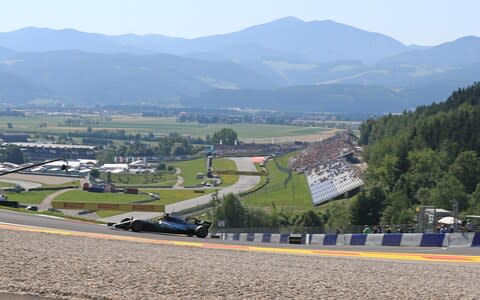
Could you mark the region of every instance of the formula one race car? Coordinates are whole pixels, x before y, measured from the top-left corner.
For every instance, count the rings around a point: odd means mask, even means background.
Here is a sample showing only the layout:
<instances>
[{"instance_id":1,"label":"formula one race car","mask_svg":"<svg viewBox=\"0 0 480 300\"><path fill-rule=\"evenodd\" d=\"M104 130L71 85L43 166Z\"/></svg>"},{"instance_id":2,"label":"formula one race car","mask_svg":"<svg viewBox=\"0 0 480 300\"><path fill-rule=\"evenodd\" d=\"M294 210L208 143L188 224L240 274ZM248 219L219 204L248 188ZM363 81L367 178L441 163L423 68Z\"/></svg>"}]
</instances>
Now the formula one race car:
<instances>
[{"instance_id":1,"label":"formula one race car","mask_svg":"<svg viewBox=\"0 0 480 300\"><path fill-rule=\"evenodd\" d=\"M179 217L166 214L163 218L157 221L151 220L144 220L129 218L124 219L119 223L108 223L108 226L119 229L128 230L135 232L154 232L174 234L182 234L190 236L196 236L200 238L204 238L208 235L208 231L211 223L195 219L191 223Z\"/></svg>"}]
</instances>

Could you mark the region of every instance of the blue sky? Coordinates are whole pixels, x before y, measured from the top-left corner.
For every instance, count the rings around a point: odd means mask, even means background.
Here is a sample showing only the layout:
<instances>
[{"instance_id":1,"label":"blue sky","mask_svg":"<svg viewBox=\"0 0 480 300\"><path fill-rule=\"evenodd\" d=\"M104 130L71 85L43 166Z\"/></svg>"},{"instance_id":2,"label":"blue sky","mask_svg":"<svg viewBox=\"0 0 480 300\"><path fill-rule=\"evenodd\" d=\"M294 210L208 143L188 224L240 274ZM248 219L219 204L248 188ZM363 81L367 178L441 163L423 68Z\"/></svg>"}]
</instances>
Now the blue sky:
<instances>
[{"instance_id":1,"label":"blue sky","mask_svg":"<svg viewBox=\"0 0 480 300\"><path fill-rule=\"evenodd\" d=\"M326 1L320 0L132 0L0 0L0 32L9 31L29 26L44 27L60 29L65 28L74 28L82 31L112 34L134 33L139 34L153 33L190 38L241 30L246 27L271 21L286 16L294 16L307 21L328 19L354 26L366 30L386 34L406 44L434 45L468 35L480 36L480 1L476 0L335 0Z\"/></svg>"}]
</instances>

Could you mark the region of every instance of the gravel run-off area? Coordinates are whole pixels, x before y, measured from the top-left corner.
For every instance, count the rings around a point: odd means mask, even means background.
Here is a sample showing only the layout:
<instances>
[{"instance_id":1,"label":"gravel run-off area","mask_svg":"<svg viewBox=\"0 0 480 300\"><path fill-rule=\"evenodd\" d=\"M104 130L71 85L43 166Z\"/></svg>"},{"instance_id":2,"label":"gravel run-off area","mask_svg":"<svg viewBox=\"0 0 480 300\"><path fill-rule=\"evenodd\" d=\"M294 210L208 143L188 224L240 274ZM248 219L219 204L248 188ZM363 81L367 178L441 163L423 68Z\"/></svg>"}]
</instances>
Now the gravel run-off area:
<instances>
[{"instance_id":1,"label":"gravel run-off area","mask_svg":"<svg viewBox=\"0 0 480 300\"><path fill-rule=\"evenodd\" d=\"M386 261L379 260L262 253L204 249L188 247L143 244L139 243L64 236L41 233L18 232L2 230L0 234L0 293L32 294L55 298L76 299L167 299L184 298L275 299L295 298L320 299L480 299L478 281L480 274L480 264Z\"/></svg>"}]
</instances>

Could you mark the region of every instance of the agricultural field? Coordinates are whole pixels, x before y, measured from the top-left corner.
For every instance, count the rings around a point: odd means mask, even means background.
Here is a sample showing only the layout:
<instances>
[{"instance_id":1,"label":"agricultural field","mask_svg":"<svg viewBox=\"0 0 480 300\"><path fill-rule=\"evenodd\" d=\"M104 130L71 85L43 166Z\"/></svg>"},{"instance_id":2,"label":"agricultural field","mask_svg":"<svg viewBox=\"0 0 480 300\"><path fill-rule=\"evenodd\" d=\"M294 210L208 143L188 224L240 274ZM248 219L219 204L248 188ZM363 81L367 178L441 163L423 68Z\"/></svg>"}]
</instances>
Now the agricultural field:
<instances>
[{"instance_id":1,"label":"agricultural field","mask_svg":"<svg viewBox=\"0 0 480 300\"><path fill-rule=\"evenodd\" d=\"M131 116L117 115L119 116L113 116L111 122L96 116L88 116L99 123L90 125L93 130L106 129L114 130L119 129L125 130L127 134L135 134L139 133L144 135L151 132L157 135L167 135L172 132L204 138L214 132L226 127L231 128L237 132L240 140L252 142L271 142L272 138L277 142L283 140L280 138L295 137L305 137L316 138L332 132L335 130L320 127L256 124L202 124L190 122L182 123L176 122L176 119L171 117L153 117ZM32 134L56 135L68 132L79 131L87 131L87 126L80 127L64 126L64 121L73 117L41 116L29 116L27 117L3 117L0 126L0 131L21 131L28 132ZM11 123L14 128L8 128L6 123ZM41 128L39 124L43 124Z\"/></svg>"}]
</instances>

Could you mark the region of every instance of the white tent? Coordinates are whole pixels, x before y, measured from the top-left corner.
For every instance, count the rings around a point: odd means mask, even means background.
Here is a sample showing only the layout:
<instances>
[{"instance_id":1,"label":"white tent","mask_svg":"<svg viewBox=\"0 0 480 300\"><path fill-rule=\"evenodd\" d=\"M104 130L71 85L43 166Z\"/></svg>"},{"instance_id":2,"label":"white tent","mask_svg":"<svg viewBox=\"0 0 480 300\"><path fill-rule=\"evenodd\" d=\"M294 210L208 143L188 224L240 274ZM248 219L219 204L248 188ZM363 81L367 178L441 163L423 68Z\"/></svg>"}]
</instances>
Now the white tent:
<instances>
[{"instance_id":1,"label":"white tent","mask_svg":"<svg viewBox=\"0 0 480 300\"><path fill-rule=\"evenodd\" d=\"M438 223L445 224L449 225L454 224L455 220L454 222L454 217L448 216L449 217L444 217L438 220ZM461 224L463 222L459 219L457 219L457 224Z\"/></svg>"}]
</instances>

